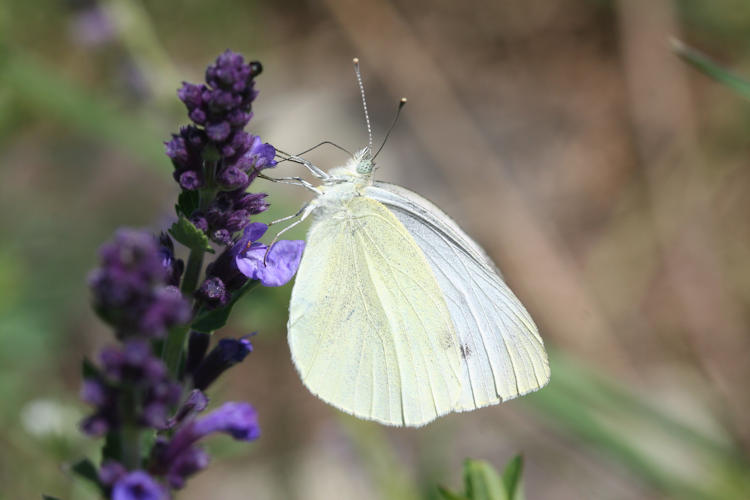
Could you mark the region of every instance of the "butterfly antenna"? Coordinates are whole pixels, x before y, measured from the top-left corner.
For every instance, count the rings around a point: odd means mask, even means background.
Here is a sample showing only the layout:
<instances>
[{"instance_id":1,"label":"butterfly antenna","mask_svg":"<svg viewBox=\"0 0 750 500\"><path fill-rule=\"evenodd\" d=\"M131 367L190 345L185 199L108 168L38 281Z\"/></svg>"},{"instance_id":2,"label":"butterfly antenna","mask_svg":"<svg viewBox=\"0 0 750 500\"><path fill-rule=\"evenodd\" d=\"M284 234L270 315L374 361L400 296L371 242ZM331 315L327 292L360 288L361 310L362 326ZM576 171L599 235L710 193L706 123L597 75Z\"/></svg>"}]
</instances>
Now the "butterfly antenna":
<instances>
[{"instance_id":1,"label":"butterfly antenna","mask_svg":"<svg viewBox=\"0 0 750 500\"><path fill-rule=\"evenodd\" d=\"M368 140L369 150L372 151L373 147L372 131L365 95L365 93L359 66L359 59L355 57L353 61L355 73L360 91L365 117L368 133Z\"/></svg>"},{"instance_id":2,"label":"butterfly antenna","mask_svg":"<svg viewBox=\"0 0 750 500\"><path fill-rule=\"evenodd\" d=\"M383 148L391 132L394 128L397 122L400 115L401 110L406 105L407 99L403 96L400 100L396 114L390 126L389 127L381 145L373 157L373 161L376 158Z\"/></svg>"}]
</instances>

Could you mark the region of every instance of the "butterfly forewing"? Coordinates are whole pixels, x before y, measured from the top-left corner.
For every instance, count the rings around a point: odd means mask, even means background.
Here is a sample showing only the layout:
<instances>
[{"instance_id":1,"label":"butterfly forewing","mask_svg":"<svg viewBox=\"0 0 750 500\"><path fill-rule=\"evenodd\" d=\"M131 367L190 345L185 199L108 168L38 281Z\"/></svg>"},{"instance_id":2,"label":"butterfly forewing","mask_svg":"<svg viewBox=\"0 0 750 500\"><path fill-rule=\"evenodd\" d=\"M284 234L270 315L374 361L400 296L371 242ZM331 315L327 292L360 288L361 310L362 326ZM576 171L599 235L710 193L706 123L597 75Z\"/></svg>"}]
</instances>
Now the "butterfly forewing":
<instances>
[{"instance_id":1,"label":"butterfly forewing","mask_svg":"<svg viewBox=\"0 0 750 500\"><path fill-rule=\"evenodd\" d=\"M356 416L392 425L421 425L455 409L461 396L462 365L460 347L449 309L437 280L423 252L398 219L382 204L370 198L359 196L341 203L337 210L321 212L312 224L292 295L288 328L292 357L303 381L313 393L335 406Z\"/></svg>"}]
</instances>

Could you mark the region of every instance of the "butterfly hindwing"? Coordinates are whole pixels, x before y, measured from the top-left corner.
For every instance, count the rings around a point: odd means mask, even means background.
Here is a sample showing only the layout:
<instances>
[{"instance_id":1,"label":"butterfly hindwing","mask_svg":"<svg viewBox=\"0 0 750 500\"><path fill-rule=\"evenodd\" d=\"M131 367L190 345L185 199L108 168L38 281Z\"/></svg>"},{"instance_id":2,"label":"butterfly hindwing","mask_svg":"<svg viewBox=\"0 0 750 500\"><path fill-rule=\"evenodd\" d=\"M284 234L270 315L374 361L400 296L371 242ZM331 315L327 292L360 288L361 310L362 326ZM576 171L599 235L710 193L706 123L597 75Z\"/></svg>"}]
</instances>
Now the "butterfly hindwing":
<instances>
[{"instance_id":1,"label":"butterfly hindwing","mask_svg":"<svg viewBox=\"0 0 750 500\"><path fill-rule=\"evenodd\" d=\"M548 358L538 331L527 311L505 283L486 253L447 216L433 204L409 190L391 184L376 182L374 186L366 188L366 194L383 203L404 226L423 252L443 293L461 345L462 365L462 395L455 409L461 411L498 403L537 390L549 381Z\"/></svg>"}]
</instances>

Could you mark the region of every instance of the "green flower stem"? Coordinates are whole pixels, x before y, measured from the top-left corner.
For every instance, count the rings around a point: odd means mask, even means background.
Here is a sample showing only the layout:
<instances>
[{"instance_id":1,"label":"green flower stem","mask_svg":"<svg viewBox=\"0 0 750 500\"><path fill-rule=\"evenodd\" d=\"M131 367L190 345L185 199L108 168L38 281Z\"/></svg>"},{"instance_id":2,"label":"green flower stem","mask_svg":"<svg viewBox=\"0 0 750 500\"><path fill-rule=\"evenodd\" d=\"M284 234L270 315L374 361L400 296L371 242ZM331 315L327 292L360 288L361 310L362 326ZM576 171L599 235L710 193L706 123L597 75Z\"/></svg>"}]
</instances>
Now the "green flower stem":
<instances>
[{"instance_id":1,"label":"green flower stem","mask_svg":"<svg viewBox=\"0 0 750 500\"><path fill-rule=\"evenodd\" d=\"M171 376L176 378L178 375L182 355L186 339L190 328L189 325L183 325L171 329L167 336L162 353L162 357L168 369ZM189 255L185 273L181 288L182 294L191 298L197 286L203 265L203 260L204 252L201 250L191 250Z\"/></svg>"},{"instance_id":2,"label":"green flower stem","mask_svg":"<svg viewBox=\"0 0 750 500\"><path fill-rule=\"evenodd\" d=\"M121 428L122 463L129 470L133 470L141 468L140 429L132 423L128 423Z\"/></svg>"},{"instance_id":3,"label":"green flower stem","mask_svg":"<svg viewBox=\"0 0 750 500\"><path fill-rule=\"evenodd\" d=\"M180 363L186 338L190 329L190 325L186 325L176 327L170 330L165 342L161 357L164 361L171 377L177 378L179 374Z\"/></svg>"},{"instance_id":4,"label":"green flower stem","mask_svg":"<svg viewBox=\"0 0 750 500\"><path fill-rule=\"evenodd\" d=\"M137 398L133 388L129 388L124 391L120 399L124 414L124 420L120 432L121 460L123 464L129 470L139 469L141 466L141 430L135 421L136 401L140 398Z\"/></svg>"},{"instance_id":5,"label":"green flower stem","mask_svg":"<svg viewBox=\"0 0 750 500\"><path fill-rule=\"evenodd\" d=\"M203 263L204 251L202 250L191 250L189 255L187 264L181 287L182 294L190 298L191 298L196 289L202 268Z\"/></svg>"}]
</instances>

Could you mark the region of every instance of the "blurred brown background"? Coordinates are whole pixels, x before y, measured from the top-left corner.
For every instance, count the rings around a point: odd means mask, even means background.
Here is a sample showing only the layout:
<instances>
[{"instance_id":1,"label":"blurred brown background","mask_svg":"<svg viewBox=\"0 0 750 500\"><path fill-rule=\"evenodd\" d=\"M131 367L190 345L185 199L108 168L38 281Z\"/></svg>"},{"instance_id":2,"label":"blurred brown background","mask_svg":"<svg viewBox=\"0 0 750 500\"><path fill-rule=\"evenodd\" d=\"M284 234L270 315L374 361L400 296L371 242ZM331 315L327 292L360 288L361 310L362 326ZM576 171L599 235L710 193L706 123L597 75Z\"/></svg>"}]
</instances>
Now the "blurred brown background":
<instances>
[{"instance_id":1,"label":"blurred brown background","mask_svg":"<svg viewBox=\"0 0 750 500\"><path fill-rule=\"evenodd\" d=\"M250 130L285 151L297 152L326 139L356 150L368 140L350 59L360 57L377 142L389 124L401 95L410 100L379 160L378 177L418 191L456 218L489 252L537 322L552 356L552 382L537 394L495 407L446 417L420 430L389 429L344 417L308 393L292 368L284 331L289 288L257 290L244 302L227 335L258 331L252 356L227 376L213 398L249 400L260 412L264 437L249 447L218 438L213 441L214 465L191 481L181 499L436 498L435 483L458 487L463 458L485 458L500 467L516 453L524 454L526 497L568 499L749 498L750 406L750 289L749 104L741 97L683 63L668 42L674 36L712 55L737 72L750 75L750 4L741 0L635 0L355 1L345 0L264 2L8 0L0 8L0 453L0 499L37 498L42 490L66 498L93 498L90 490L67 477L59 464L96 451L98 444L77 435L76 422L87 409L77 401L79 359L112 339L88 308L85 274L94 266L96 248L120 225L161 228L167 225L177 191L161 143L187 118L174 92L182 80L197 81L219 52L228 47L264 64ZM265 221L293 213L307 194L290 186L268 186L259 181L252 188L272 193ZM323 148L308 157L327 169L347 160L340 152ZM297 167L284 165L278 175L300 175Z\"/></svg>"}]
</instances>

